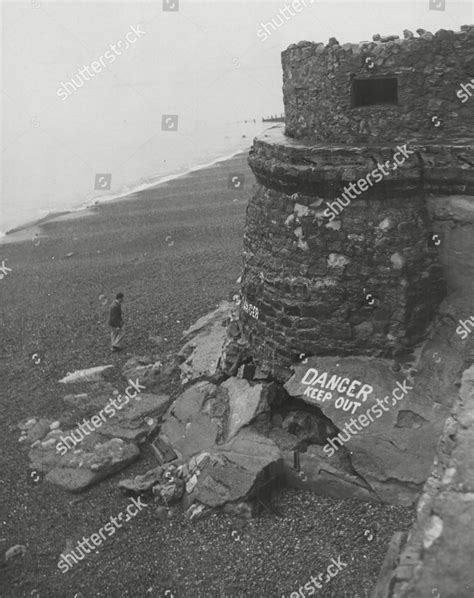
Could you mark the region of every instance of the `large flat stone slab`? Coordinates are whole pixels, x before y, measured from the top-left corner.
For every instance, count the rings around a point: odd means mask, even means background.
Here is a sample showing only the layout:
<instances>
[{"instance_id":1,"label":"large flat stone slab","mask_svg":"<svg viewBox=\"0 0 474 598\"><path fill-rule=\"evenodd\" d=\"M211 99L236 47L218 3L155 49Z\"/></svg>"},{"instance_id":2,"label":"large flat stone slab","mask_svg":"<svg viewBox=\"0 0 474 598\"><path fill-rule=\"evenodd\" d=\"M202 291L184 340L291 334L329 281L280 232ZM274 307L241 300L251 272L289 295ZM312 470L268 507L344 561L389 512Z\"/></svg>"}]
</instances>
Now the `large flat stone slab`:
<instances>
[{"instance_id":1,"label":"large flat stone slab","mask_svg":"<svg viewBox=\"0 0 474 598\"><path fill-rule=\"evenodd\" d=\"M135 399L130 399L128 403L123 406L122 410L118 410L114 416L109 418L98 430L99 434L112 438L119 438L132 441L139 442L147 436L151 427L149 421L150 417L153 421L152 426L154 427L159 418L163 415L168 407L170 401L170 397L166 395L157 395L146 393L137 395Z\"/></svg>"},{"instance_id":2,"label":"large flat stone slab","mask_svg":"<svg viewBox=\"0 0 474 598\"><path fill-rule=\"evenodd\" d=\"M179 360L177 356L172 354L167 354L162 357L156 356L135 356L129 359L124 365L122 369L122 375L125 380L138 380L140 384L145 386L148 391L153 390L161 384L168 383L178 366Z\"/></svg>"},{"instance_id":3,"label":"large flat stone slab","mask_svg":"<svg viewBox=\"0 0 474 598\"><path fill-rule=\"evenodd\" d=\"M201 318L187 330L184 332L183 336L186 341L179 354L184 360L180 367L182 374L182 379L186 381L193 381L205 377L210 377L215 371L222 349L226 336L225 320L229 315L233 306L230 302L222 302L217 309Z\"/></svg>"},{"instance_id":4,"label":"large flat stone slab","mask_svg":"<svg viewBox=\"0 0 474 598\"><path fill-rule=\"evenodd\" d=\"M247 425L259 414L269 410L269 406L263 393L263 384L258 384L250 385L247 380L239 378L231 377L220 385L227 392L228 396L229 412L227 441L235 436L241 428Z\"/></svg>"},{"instance_id":5,"label":"large flat stone slab","mask_svg":"<svg viewBox=\"0 0 474 598\"><path fill-rule=\"evenodd\" d=\"M399 504L412 504L429 474L436 445L449 411L448 406L437 403L420 392L423 387L421 379L409 379L391 369L392 361L362 357L312 357L304 364L295 367L295 373L285 386L290 395L317 406L340 430L338 439L327 445L326 451L329 457L343 446L350 452L352 464L356 472L369 483L372 488L382 500Z\"/></svg>"},{"instance_id":6,"label":"large flat stone slab","mask_svg":"<svg viewBox=\"0 0 474 598\"><path fill-rule=\"evenodd\" d=\"M378 498L361 479L349 472L342 456L336 454L333 459L329 459L323 452L321 446L313 445L304 453L299 453L300 467L298 472L294 467L294 451L284 451L285 475L285 481L289 486L305 490L310 490L321 496L328 496L340 499L355 498L360 500L378 502Z\"/></svg>"},{"instance_id":7,"label":"large flat stone slab","mask_svg":"<svg viewBox=\"0 0 474 598\"><path fill-rule=\"evenodd\" d=\"M166 442L170 444L186 458L214 446L223 430L220 418L212 416L220 399L216 396L216 386L208 382L202 381L193 385L177 398L164 417L160 434ZM222 411L226 410L224 405Z\"/></svg>"},{"instance_id":8,"label":"large flat stone slab","mask_svg":"<svg viewBox=\"0 0 474 598\"><path fill-rule=\"evenodd\" d=\"M281 475L283 467L282 455L277 446L269 439L249 430L242 430L231 441L222 446L218 450L210 451L210 458L200 466L200 473L195 491L197 501L212 507L220 506L228 502L236 501L247 497L262 484L266 482L271 478Z\"/></svg>"},{"instance_id":9,"label":"large flat stone slab","mask_svg":"<svg viewBox=\"0 0 474 598\"><path fill-rule=\"evenodd\" d=\"M68 434L59 430L54 430L39 443L30 450L29 456L31 463L31 468L46 473L46 480L72 492L79 492L129 465L139 457L140 452L136 445L117 438L105 441L96 434L92 434L63 455L57 452L56 446L61 436Z\"/></svg>"}]
</instances>

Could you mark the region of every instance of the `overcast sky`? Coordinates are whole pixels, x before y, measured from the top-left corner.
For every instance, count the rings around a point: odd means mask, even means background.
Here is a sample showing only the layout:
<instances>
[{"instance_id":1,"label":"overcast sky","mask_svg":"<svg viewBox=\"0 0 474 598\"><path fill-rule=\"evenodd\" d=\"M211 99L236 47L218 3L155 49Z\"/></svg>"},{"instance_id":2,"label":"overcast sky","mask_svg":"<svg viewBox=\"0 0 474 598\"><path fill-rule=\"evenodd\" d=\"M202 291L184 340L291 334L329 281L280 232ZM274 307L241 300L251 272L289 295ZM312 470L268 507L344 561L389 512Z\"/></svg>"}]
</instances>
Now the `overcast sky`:
<instances>
[{"instance_id":1,"label":"overcast sky","mask_svg":"<svg viewBox=\"0 0 474 598\"><path fill-rule=\"evenodd\" d=\"M145 179L172 165L177 166L181 155L189 162L195 161L194 151L209 157L213 147L220 153L219 139L228 131L227 148L235 142L229 123L282 111L281 51L291 44L303 40L326 42L332 35L342 43L370 40L373 33L402 35L403 29L425 28L434 32L440 28L458 30L462 24L473 22L473 2L446 2L446 10L430 10L429 0L414 0L325 2L306 0L307 6L265 39L257 34L262 25L277 17L285 2L206 1L180 1L178 11L164 10L162 0L143 2L47 2L35 0L3 4L2 117L3 174L2 211L9 221L33 215L33 206L59 207L92 195L94 173L112 173L112 191ZM59 87L102 56L102 69L70 95L58 96ZM104 53L138 25L145 33L115 56L113 63L105 63ZM179 129L176 135L161 131L163 114L179 115Z\"/></svg>"}]
</instances>

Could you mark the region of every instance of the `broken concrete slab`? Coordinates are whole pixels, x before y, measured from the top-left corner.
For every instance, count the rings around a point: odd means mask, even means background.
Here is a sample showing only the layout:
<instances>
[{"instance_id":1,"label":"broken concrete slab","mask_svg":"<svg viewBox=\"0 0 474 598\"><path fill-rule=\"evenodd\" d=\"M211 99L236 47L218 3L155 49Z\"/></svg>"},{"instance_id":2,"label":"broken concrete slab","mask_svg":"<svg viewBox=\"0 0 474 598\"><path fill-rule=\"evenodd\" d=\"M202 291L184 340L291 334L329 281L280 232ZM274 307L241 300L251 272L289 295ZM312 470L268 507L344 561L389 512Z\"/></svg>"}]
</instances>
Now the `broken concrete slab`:
<instances>
[{"instance_id":1,"label":"broken concrete slab","mask_svg":"<svg viewBox=\"0 0 474 598\"><path fill-rule=\"evenodd\" d=\"M132 399L128 397L117 398L118 391L110 392L111 388L109 384L91 382L91 387L95 392L67 395L64 399L67 405L76 408L83 413L92 414L93 429L88 424L70 420L77 417L60 416L59 421L33 418L18 426L22 431L21 440L31 445L29 454L32 469L46 473L46 480L73 492L79 491L122 469L139 457L140 452L136 445L144 441L156 428L161 417L167 409L170 401L169 396L141 393ZM100 417L99 412L112 400L118 399L113 403L115 412L106 412Z\"/></svg>"},{"instance_id":2,"label":"broken concrete slab","mask_svg":"<svg viewBox=\"0 0 474 598\"><path fill-rule=\"evenodd\" d=\"M75 393L68 394L63 397L63 401L68 409L68 413L77 410L85 414L88 412L97 412L101 410L114 395L118 395L119 393L110 382L102 381L89 383L87 392Z\"/></svg>"},{"instance_id":3,"label":"broken concrete slab","mask_svg":"<svg viewBox=\"0 0 474 598\"><path fill-rule=\"evenodd\" d=\"M440 431L434 431L431 427L431 434L438 434L434 437L427 433L422 438L413 440L408 447L397 446L382 437L371 437L371 447L367 448L366 440L356 437L353 442L348 443L351 453L351 461L355 471L363 477L382 501L403 506L410 506L415 502L422 490L424 481L429 473L437 438L439 438ZM426 446L427 439L432 442ZM429 452L430 445L433 453Z\"/></svg>"},{"instance_id":4,"label":"broken concrete slab","mask_svg":"<svg viewBox=\"0 0 474 598\"><path fill-rule=\"evenodd\" d=\"M205 377L210 378L215 372L226 336L225 321L234 306L229 302L222 302L217 309L201 318L184 332L183 336L186 341L179 354L183 361L180 366L183 382L191 382Z\"/></svg>"},{"instance_id":5,"label":"broken concrete slab","mask_svg":"<svg viewBox=\"0 0 474 598\"><path fill-rule=\"evenodd\" d=\"M206 314L200 318L185 331L183 333L183 338L190 339L199 333L210 330L216 322L220 322L222 326L224 321L229 315L234 306L233 302L226 301L222 301L217 307L216 309Z\"/></svg>"},{"instance_id":6,"label":"broken concrete slab","mask_svg":"<svg viewBox=\"0 0 474 598\"><path fill-rule=\"evenodd\" d=\"M109 438L115 437L140 442L157 428L159 420L168 407L170 402L169 396L149 393L140 393L134 398L121 395L115 390L110 394L94 395L90 393L84 393L76 395L68 395L63 399L68 406L73 406L88 417L86 419L96 416L109 404L109 411L105 410L106 419L105 415L95 427L98 433ZM67 424L74 425L75 422L69 418ZM110 414L110 409L114 409L114 414ZM63 423L65 419L63 415L62 419Z\"/></svg>"},{"instance_id":7,"label":"broken concrete slab","mask_svg":"<svg viewBox=\"0 0 474 598\"><path fill-rule=\"evenodd\" d=\"M103 366L98 366L86 369L80 370L75 371L71 373L68 372L64 378L58 381L61 383L66 384L71 384L89 382L95 382L100 381L104 379L104 373L109 371L115 367L114 365L107 365Z\"/></svg>"},{"instance_id":8,"label":"broken concrete slab","mask_svg":"<svg viewBox=\"0 0 474 598\"><path fill-rule=\"evenodd\" d=\"M170 443L175 451L184 458L190 457L200 451L211 447L215 445L219 431L217 425L210 421L209 418L203 415L199 415L184 426L176 421L168 420L163 424L160 434L164 440Z\"/></svg>"},{"instance_id":9,"label":"broken concrete slab","mask_svg":"<svg viewBox=\"0 0 474 598\"><path fill-rule=\"evenodd\" d=\"M204 411L205 406L215 395L217 387L211 383L204 380L193 385L184 391L173 403L168 411L180 421L185 424L193 420L195 416Z\"/></svg>"},{"instance_id":10,"label":"broken concrete slab","mask_svg":"<svg viewBox=\"0 0 474 598\"><path fill-rule=\"evenodd\" d=\"M176 355L168 354L162 357L156 356L135 356L129 359L122 368L122 377L127 380L138 380L140 384L145 386L149 390L154 388L162 384L168 383L173 373L178 366L180 360Z\"/></svg>"},{"instance_id":11,"label":"broken concrete slab","mask_svg":"<svg viewBox=\"0 0 474 598\"><path fill-rule=\"evenodd\" d=\"M129 465L139 457L140 453L135 444L127 443L120 439L115 438L104 442L98 435L90 435L73 450L61 456L56 449L56 445L64 432L60 430L53 430L45 439L30 450L29 455L31 462L31 468L47 473L45 479L54 484L58 485L71 492L79 492Z\"/></svg>"},{"instance_id":12,"label":"broken concrete slab","mask_svg":"<svg viewBox=\"0 0 474 598\"><path fill-rule=\"evenodd\" d=\"M135 399L131 399L112 417L97 429L98 434L111 438L119 438L140 443L147 437L158 421L168 408L171 398L167 395L158 395L147 393L145 394L139 394ZM148 418L152 418L153 423L151 427Z\"/></svg>"},{"instance_id":13,"label":"broken concrete slab","mask_svg":"<svg viewBox=\"0 0 474 598\"><path fill-rule=\"evenodd\" d=\"M436 444L449 411L448 407L436 402L420 393L419 389L424 387L421 376L409 381L392 370L393 362L387 360L364 357L309 357L306 365L295 366L295 373L284 386L289 394L319 407L324 414L341 432L327 444L327 455L332 454L342 446L350 452L353 467L357 474L367 481L382 500L396 504L412 504L429 474ZM393 392L395 388L397 395L400 399L395 399Z\"/></svg>"},{"instance_id":14,"label":"broken concrete slab","mask_svg":"<svg viewBox=\"0 0 474 598\"><path fill-rule=\"evenodd\" d=\"M200 503L213 507L221 506L228 502L233 502L250 497L257 491L258 487L281 475L283 468L283 461L281 453L276 445L269 439L243 428L234 438L224 445L211 452L210 458L201 464L200 468L201 472L196 485L196 498Z\"/></svg>"},{"instance_id":15,"label":"broken concrete slab","mask_svg":"<svg viewBox=\"0 0 474 598\"><path fill-rule=\"evenodd\" d=\"M321 446L310 446L306 452L299 454L300 470L295 470L293 459L294 452L286 451L284 455L284 468L285 482L292 487L312 491L319 495L332 497L340 499L354 498L368 502L380 502L375 493L371 491L367 484L357 476L352 474L348 471L347 464L341 454L331 460L324 453Z\"/></svg>"},{"instance_id":16,"label":"broken concrete slab","mask_svg":"<svg viewBox=\"0 0 474 598\"><path fill-rule=\"evenodd\" d=\"M164 442L168 443L186 459L207 449L220 445L234 437L242 427L247 425L269 410L267 399L267 385L260 384L250 385L248 381L237 378L230 378L219 387L207 381L198 382L189 387L184 393L177 398L164 417L160 435Z\"/></svg>"},{"instance_id":17,"label":"broken concrete slab","mask_svg":"<svg viewBox=\"0 0 474 598\"><path fill-rule=\"evenodd\" d=\"M220 385L228 394L229 414L227 440L229 440L236 435L241 428L247 425L252 421L260 414L270 410L269 406L263 393L263 384L250 385L248 381L244 379L231 377Z\"/></svg>"},{"instance_id":18,"label":"broken concrete slab","mask_svg":"<svg viewBox=\"0 0 474 598\"><path fill-rule=\"evenodd\" d=\"M190 387L181 395L177 398L164 417L160 433L161 437L184 457L188 458L215 445L223 432L222 418L225 413L225 398L217 393L217 387L211 383L203 381L197 383ZM221 413L221 418L217 417L216 410ZM220 403L221 409L215 409Z\"/></svg>"}]
</instances>

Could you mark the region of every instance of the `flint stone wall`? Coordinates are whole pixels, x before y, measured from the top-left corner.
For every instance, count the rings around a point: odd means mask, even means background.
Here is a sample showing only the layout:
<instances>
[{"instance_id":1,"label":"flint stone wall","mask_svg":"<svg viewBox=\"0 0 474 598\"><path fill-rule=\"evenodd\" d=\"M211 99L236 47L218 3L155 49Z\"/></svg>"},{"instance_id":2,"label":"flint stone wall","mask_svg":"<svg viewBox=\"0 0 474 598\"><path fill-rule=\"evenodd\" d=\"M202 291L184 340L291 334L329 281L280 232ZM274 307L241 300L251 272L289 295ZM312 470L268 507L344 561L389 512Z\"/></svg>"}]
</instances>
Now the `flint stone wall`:
<instances>
[{"instance_id":1,"label":"flint stone wall","mask_svg":"<svg viewBox=\"0 0 474 598\"><path fill-rule=\"evenodd\" d=\"M462 84L470 83L474 76L474 26L463 26L460 32L441 30L434 35L426 34L421 37L383 42L348 43L341 46L336 40L331 40L329 44L302 42L290 46L282 55L286 135L298 138L305 137L328 142L385 141L421 139L444 139L447 134L453 137L471 135L474 125L474 99L456 95ZM373 79L378 77L396 77L398 81L398 103L353 107L351 88L353 79Z\"/></svg>"},{"instance_id":2,"label":"flint stone wall","mask_svg":"<svg viewBox=\"0 0 474 598\"><path fill-rule=\"evenodd\" d=\"M244 241L244 267L241 286L244 308L241 313L245 334L249 338L254 359L261 365L272 365L282 372L303 353L310 355L372 355L389 357L413 345L421 339L445 293L445 286L437 248L430 240L434 228L426 207L427 196L474 195L474 145L462 139L451 145L410 144L413 155L397 170L353 200L332 221L323 213L346 185L366 176L379 163L394 159L395 146L343 147L292 140L284 135L282 127L275 127L255 140L248 161L259 183L248 205Z\"/></svg>"}]
</instances>

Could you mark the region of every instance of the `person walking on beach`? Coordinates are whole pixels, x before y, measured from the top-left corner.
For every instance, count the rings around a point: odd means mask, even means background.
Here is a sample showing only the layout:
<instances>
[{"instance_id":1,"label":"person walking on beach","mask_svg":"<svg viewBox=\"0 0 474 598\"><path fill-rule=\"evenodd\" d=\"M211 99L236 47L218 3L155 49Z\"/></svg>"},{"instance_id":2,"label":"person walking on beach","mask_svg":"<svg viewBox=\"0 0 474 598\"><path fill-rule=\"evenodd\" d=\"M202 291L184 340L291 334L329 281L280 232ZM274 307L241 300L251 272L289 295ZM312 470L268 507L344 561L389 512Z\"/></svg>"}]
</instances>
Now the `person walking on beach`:
<instances>
[{"instance_id":1,"label":"person walking on beach","mask_svg":"<svg viewBox=\"0 0 474 598\"><path fill-rule=\"evenodd\" d=\"M125 334L123 328L122 311L121 306L124 296L120 291L116 296L116 299L111 303L109 313L109 324L112 328L111 335L111 348L112 352L117 352L123 350L122 342Z\"/></svg>"}]
</instances>

